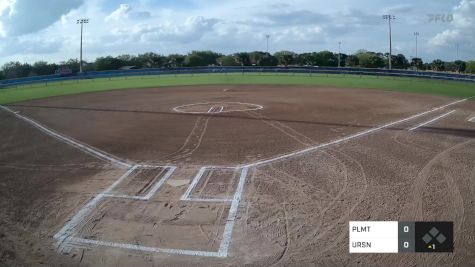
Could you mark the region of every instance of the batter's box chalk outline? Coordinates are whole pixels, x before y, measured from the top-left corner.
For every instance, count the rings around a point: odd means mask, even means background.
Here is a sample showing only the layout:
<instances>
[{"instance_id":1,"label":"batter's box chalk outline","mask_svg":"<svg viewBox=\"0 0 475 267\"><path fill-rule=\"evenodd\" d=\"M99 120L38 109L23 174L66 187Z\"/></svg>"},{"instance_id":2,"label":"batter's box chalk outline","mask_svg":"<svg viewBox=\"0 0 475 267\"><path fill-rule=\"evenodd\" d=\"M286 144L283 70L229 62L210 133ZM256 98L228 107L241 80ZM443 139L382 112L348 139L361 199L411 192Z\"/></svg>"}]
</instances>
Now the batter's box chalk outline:
<instances>
[{"instance_id":1,"label":"batter's box chalk outline","mask_svg":"<svg viewBox=\"0 0 475 267\"><path fill-rule=\"evenodd\" d=\"M221 170L231 170L235 171L239 169L238 167L230 167L210 166L205 166L201 168L200 169L194 178L190 185L185 192L181 197L180 200L185 201L189 201L210 202L231 202L232 200L233 199L219 198L194 198L190 197L201 179L206 171Z\"/></svg>"},{"instance_id":2,"label":"batter's box chalk outline","mask_svg":"<svg viewBox=\"0 0 475 267\"><path fill-rule=\"evenodd\" d=\"M162 253L182 255L210 257L224 258L228 256L229 247L231 242L232 234L236 218L239 205L241 200L248 171L247 167L240 168L240 175L238 185L233 196L224 228L220 245L218 251L207 251L167 248L153 247L136 244L113 242L105 240L96 240L77 237L77 231L80 224L97 206L99 202L106 198L108 193L113 189L136 169L141 165L135 165L125 173L108 188L104 191L96 196L91 200L57 233L53 236L57 241L57 249L60 251L69 247L82 247L95 248L100 246L124 249L152 253ZM210 167L202 167L205 169Z\"/></svg>"},{"instance_id":3,"label":"batter's box chalk outline","mask_svg":"<svg viewBox=\"0 0 475 267\"><path fill-rule=\"evenodd\" d=\"M155 184L149 191L146 195L142 196L131 195L121 194L114 194L108 193L104 194L104 197L119 198L131 199L138 200L147 201L145 200L150 200L155 194L165 183L171 176L176 169L176 167L174 166L164 166L144 165L136 165L132 167L132 170L125 178L129 177L132 172L138 169L156 169L161 168L165 170L163 177L161 177L159 181L155 183Z\"/></svg>"}]
</instances>

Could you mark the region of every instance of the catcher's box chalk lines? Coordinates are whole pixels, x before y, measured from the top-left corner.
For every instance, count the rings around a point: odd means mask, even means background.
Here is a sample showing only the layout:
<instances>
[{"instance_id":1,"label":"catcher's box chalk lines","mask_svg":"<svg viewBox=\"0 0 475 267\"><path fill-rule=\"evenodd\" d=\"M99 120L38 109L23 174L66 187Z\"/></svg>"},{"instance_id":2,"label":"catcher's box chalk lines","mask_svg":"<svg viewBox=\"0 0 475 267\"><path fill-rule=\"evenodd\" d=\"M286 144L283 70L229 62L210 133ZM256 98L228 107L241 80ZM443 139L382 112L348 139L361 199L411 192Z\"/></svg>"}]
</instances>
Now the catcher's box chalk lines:
<instances>
[{"instance_id":1,"label":"catcher's box chalk lines","mask_svg":"<svg viewBox=\"0 0 475 267\"><path fill-rule=\"evenodd\" d=\"M220 247L218 252L188 250L172 249L149 247L132 244L126 244L104 241L94 240L72 237L75 229L84 217L92 211L100 200L108 194L140 165L131 165L107 155L99 151L81 144L69 138L59 134L22 115L6 107L0 105L0 107L12 113L16 116L28 122L37 128L45 132L54 137L95 156L102 158L121 166L125 166L130 168L123 175L110 186L91 200L53 237L61 243L67 241L73 243L99 245L143 251L200 256L219 257L227 257L227 255L237 212L244 188L245 181L249 168L298 155L313 151L318 149L348 141L380 130L430 113L467 100L467 99L455 101L428 111L422 112L412 116L355 134L326 143L315 146L302 150L266 160L258 161L247 165L233 167L242 170L237 188L232 200ZM201 175L195 175L194 184L190 185L184 195L187 199L203 174L206 168L221 168L217 166L215 167L204 167L200 169ZM151 167L164 167L162 166L148 166Z\"/></svg>"}]
</instances>

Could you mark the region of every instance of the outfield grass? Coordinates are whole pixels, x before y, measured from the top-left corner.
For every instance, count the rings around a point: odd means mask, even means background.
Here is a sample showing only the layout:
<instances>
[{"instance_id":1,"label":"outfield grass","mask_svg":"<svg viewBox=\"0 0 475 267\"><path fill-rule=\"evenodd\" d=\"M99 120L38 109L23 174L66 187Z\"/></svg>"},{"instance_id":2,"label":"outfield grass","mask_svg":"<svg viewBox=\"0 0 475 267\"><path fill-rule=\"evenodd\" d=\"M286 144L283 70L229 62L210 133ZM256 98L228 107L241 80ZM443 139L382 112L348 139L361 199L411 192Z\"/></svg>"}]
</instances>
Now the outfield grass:
<instances>
[{"instance_id":1,"label":"outfield grass","mask_svg":"<svg viewBox=\"0 0 475 267\"><path fill-rule=\"evenodd\" d=\"M206 74L184 75L142 76L106 78L86 80L77 80L49 83L41 83L21 86L14 88L0 89L0 104L6 104L54 96L121 89L189 85L240 84L253 84L302 85L325 86L347 88L362 88L390 90L414 93L421 93L461 98L475 96L475 84L473 83L411 78L366 76L333 74L289 74L265 74L253 73L235 74Z\"/></svg>"}]
</instances>

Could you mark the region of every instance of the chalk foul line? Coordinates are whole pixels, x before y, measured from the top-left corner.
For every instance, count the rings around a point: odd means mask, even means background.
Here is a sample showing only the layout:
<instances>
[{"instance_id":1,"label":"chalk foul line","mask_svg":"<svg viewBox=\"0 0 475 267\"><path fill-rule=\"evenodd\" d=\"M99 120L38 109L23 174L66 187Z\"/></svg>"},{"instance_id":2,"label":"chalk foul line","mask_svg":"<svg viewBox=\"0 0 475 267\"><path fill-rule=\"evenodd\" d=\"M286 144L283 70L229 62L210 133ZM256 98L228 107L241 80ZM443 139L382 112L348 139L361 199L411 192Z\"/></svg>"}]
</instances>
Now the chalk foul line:
<instances>
[{"instance_id":1,"label":"chalk foul line","mask_svg":"<svg viewBox=\"0 0 475 267\"><path fill-rule=\"evenodd\" d=\"M447 116L455 112L455 110L451 110L453 111L450 111L434 118L430 120L417 125L416 126L409 129L409 131L413 131L419 128L430 124Z\"/></svg>"},{"instance_id":2,"label":"chalk foul line","mask_svg":"<svg viewBox=\"0 0 475 267\"><path fill-rule=\"evenodd\" d=\"M438 111L447 107L455 105L465 101L471 98L464 99L455 101L439 107L434 108L430 110L416 114L412 116L377 127L373 128L354 134L338 139L325 143L314 146L298 151L286 154L265 160L263 160L240 166L243 167L254 167L260 165L268 164L277 161L289 158L298 155L304 154L323 148L333 145L346 142L350 140L364 136L398 124L409 121L416 118Z\"/></svg>"},{"instance_id":3,"label":"chalk foul line","mask_svg":"<svg viewBox=\"0 0 475 267\"><path fill-rule=\"evenodd\" d=\"M114 164L119 166L129 168L133 166L127 163L123 160L116 157L108 154L96 148L81 143L73 139L72 138L56 132L26 116L22 115L17 111L15 111L7 107L0 105L0 109L1 108L11 113L18 118L28 123L34 127L56 139L76 148L88 154L100 159Z\"/></svg>"}]
</instances>

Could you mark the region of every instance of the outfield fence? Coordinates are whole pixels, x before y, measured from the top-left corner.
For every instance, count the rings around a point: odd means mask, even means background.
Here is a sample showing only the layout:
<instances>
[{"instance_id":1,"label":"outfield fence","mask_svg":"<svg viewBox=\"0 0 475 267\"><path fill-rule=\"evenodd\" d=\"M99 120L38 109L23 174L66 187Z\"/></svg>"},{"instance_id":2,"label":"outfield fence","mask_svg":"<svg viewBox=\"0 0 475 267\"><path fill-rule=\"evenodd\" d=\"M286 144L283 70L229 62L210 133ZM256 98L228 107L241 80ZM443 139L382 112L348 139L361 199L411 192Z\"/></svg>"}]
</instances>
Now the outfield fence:
<instances>
[{"instance_id":1,"label":"outfield fence","mask_svg":"<svg viewBox=\"0 0 475 267\"><path fill-rule=\"evenodd\" d=\"M253 73L261 75L271 74L274 75L281 75L306 74L310 75L317 74L332 74L347 75L401 77L432 79L446 80L470 82L475 82L475 75L460 74L454 73L438 72L403 70L372 69L366 68L346 68L324 67L219 67L211 66L209 67L177 68L157 68L126 70L104 71L93 71L71 74L67 76L63 76L59 74L29 77L14 79L0 80L0 88L7 88L22 85L32 85L38 83L46 85L49 83L74 80L78 80L134 76L161 75L174 75L215 74L242 73L242 75Z\"/></svg>"}]
</instances>

